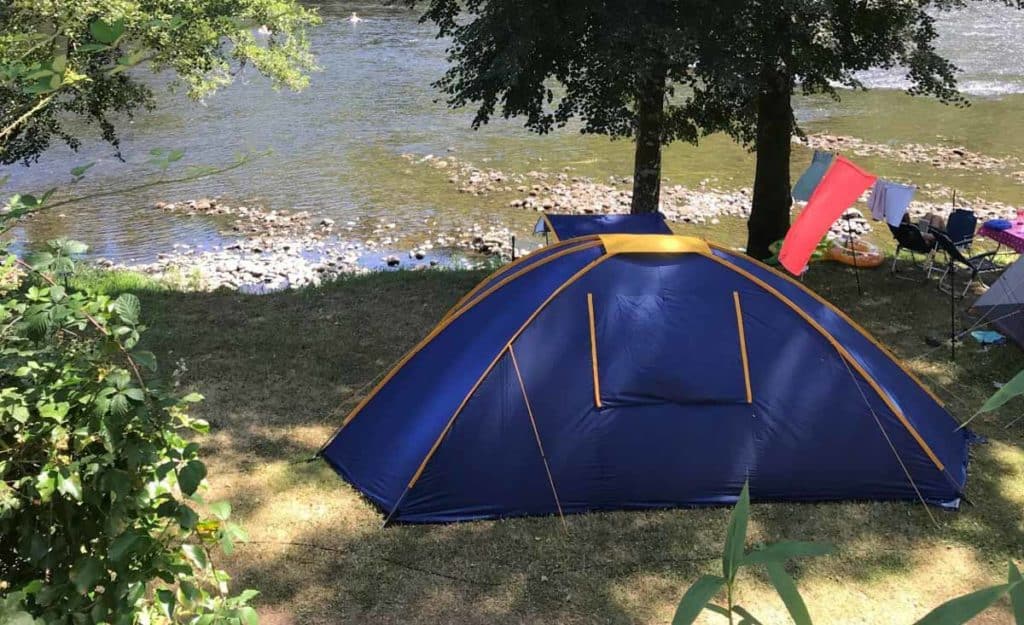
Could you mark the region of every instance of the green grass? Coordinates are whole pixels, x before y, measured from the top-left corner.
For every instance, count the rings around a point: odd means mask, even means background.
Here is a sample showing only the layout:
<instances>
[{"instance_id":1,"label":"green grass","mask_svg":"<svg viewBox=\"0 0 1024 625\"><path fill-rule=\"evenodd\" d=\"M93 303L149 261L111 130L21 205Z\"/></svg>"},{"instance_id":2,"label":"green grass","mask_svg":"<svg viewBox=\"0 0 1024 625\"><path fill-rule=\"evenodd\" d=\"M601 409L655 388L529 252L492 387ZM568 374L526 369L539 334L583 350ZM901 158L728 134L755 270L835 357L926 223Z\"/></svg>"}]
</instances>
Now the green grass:
<instances>
[{"instance_id":1,"label":"green grass","mask_svg":"<svg viewBox=\"0 0 1024 625\"><path fill-rule=\"evenodd\" d=\"M142 273L126 270L106 270L87 265L81 265L71 280L72 286L79 289L85 289L103 293L135 292L134 293L166 291L170 286Z\"/></svg>"},{"instance_id":2,"label":"green grass","mask_svg":"<svg viewBox=\"0 0 1024 625\"><path fill-rule=\"evenodd\" d=\"M144 342L160 356L163 375L178 367L183 388L207 396L197 411L212 423L212 435L204 442L214 498L228 498L253 540L225 562L237 585L263 591L258 602L266 624L403 623L667 623L683 590L701 574L716 569L729 510L713 509L591 514L569 517L567 534L556 517L432 526L398 526L380 530L381 516L321 461L306 462L370 385L435 324L451 304L485 275L480 272L439 271L383 273L345 279L320 288L262 296L233 293L181 293L121 275L90 278L93 288L138 290L150 328ZM1024 534L1024 425L1003 428L1020 406L977 419L974 427L991 442L973 448L968 494L974 504L956 513L933 511L939 526L933 526L925 509L916 503L858 503L819 505L754 505L751 540L818 540L836 543L837 555L800 563L793 571L817 623L911 623L943 600L1001 579L1007 558L1021 557ZM933 287L893 279L885 269L861 272L865 296L858 296L852 271L835 264L815 264L806 282L863 324L931 384L957 418L967 418L993 390L993 382L1007 380L1024 361L1015 346L983 350L968 342L953 363L946 349L928 348L922 337L948 334L948 300ZM738 601L771 623L789 622L766 580L750 573ZM1008 617L1004 605L978 622L1003 624ZM961 323L970 323L967 300L957 306ZM739 241L740 228L722 229L731 244ZM724 622L706 614L707 624Z\"/></svg>"}]
</instances>

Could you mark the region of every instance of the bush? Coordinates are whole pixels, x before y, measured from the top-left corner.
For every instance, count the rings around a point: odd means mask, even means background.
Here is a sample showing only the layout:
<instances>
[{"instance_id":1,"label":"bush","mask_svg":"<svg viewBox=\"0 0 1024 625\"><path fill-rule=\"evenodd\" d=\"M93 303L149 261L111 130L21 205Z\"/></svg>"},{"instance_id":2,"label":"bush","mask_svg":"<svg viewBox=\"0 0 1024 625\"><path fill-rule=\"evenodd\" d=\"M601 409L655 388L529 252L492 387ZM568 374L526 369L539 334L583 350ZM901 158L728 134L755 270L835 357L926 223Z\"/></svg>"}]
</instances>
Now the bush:
<instances>
[{"instance_id":1,"label":"bush","mask_svg":"<svg viewBox=\"0 0 1024 625\"><path fill-rule=\"evenodd\" d=\"M245 538L240 529L227 522L231 508L224 502L206 505L200 497L207 471L193 438L208 431L206 422L188 416L187 405L202 398L196 394L178 397L152 379L157 364L153 354L137 349L142 331L140 301L129 293L113 298L64 287L74 266L70 256L85 249L82 245L58 240L30 266L6 254L0 268L0 580L0 623L97 623L257 623L256 613L247 604L255 591L229 596L227 574L215 568L211 558L214 546L230 553L234 541Z\"/></svg>"}]
</instances>

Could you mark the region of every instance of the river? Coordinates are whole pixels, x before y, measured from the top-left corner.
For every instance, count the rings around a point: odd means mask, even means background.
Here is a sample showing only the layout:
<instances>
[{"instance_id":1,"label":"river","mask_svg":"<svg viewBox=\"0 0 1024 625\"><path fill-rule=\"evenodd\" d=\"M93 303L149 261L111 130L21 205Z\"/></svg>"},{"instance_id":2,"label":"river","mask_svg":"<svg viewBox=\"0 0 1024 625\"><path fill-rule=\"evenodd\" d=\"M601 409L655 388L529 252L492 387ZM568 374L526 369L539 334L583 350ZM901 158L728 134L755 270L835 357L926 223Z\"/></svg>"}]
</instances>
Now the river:
<instances>
[{"instance_id":1,"label":"river","mask_svg":"<svg viewBox=\"0 0 1024 625\"><path fill-rule=\"evenodd\" d=\"M385 7L348 2L316 3L325 22L312 33L312 44L322 70L314 74L309 88L298 93L272 91L261 77L243 73L236 83L198 104L160 88L157 109L121 126L123 163L101 142L89 139L78 154L55 146L35 166L10 168L7 191L38 192L59 184L63 192L79 195L121 187L153 176L148 151L160 147L184 150L186 155L171 171L191 165L228 164L238 152L272 152L245 167L216 178L91 201L36 218L15 233L23 241L38 241L64 234L88 242L94 255L129 263L150 259L175 243L214 245L223 242L223 223L210 219L171 215L151 208L156 201L222 196L226 201L277 209L300 209L344 223L358 217L363 224L381 216L399 223L402 230L415 236L429 219L436 228L469 222L506 222L524 230L534 216L508 206L508 197L481 198L457 191L442 172L413 166L401 154L438 155L504 171L565 171L598 178L631 174L631 143L581 135L568 129L542 138L529 134L515 121L496 120L479 131L470 130L471 110L450 111L430 84L445 72L444 42L436 40L431 26L418 23L417 14L401 6ZM995 6L976 6L940 17L941 49L962 69L961 84L974 103L964 111L900 93L904 82L899 72L871 71L862 77L872 91L845 94L840 103L823 97L797 99L798 116L808 131L848 135L883 144L919 143L934 146L960 146L992 157L1024 156L1024 13ZM751 185L752 155L723 137L710 137L699 146L672 145L665 155L665 176L675 183L692 185L704 180L727 190ZM954 187L963 195L1024 205L1024 185L998 173L944 170L872 156L855 160L880 175ZM69 187L71 167L95 161L85 180ZM794 170L808 161L808 151L798 150ZM356 10L365 21L351 25L345 18Z\"/></svg>"}]
</instances>

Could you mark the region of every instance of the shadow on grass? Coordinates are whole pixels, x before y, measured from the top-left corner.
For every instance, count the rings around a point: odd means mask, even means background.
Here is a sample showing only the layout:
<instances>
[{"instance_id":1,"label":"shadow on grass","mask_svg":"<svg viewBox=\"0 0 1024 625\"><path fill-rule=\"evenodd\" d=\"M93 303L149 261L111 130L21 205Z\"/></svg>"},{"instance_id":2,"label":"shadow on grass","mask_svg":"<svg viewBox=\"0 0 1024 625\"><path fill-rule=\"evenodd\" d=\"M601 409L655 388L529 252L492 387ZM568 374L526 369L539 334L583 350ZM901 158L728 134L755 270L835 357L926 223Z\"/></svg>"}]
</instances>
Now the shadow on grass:
<instances>
[{"instance_id":1,"label":"shadow on grass","mask_svg":"<svg viewBox=\"0 0 1024 625\"><path fill-rule=\"evenodd\" d=\"M227 496L254 540L226 563L240 586L259 588L269 623L460 622L631 623L667 620L682 591L701 573L716 571L729 510L712 509L594 514L570 517L568 534L553 517L437 526L399 526L380 531L380 516L321 462L304 463L339 425L345 413L400 356L423 337L452 304L484 276L479 272L398 272L352 278L318 289L261 296L138 289L150 329L144 343L158 355L165 374L178 363L183 387L207 396L196 412L211 422L214 433L203 443L216 496ZM751 539L756 542L784 539L828 541L839 546L835 557L798 563L792 572L824 597L812 610L843 618L857 601L856 586L888 586L890 595L917 591L931 607L955 592L966 592L993 580L1024 543L1024 426L1004 430L1011 408L971 424L992 442L974 448L967 495L977 504L958 513L932 511L940 527L934 527L922 505L913 503L769 504L754 506ZM864 295L858 295L852 271L833 265L815 265L807 283L871 330L932 385L958 419L967 418L992 390L992 381L1006 381L1020 365L1020 352L1010 345L986 351L965 343L954 364L945 349L928 347L923 338L949 336L948 300L931 286L893 280L884 269L861 272ZM970 561L951 581L947 563ZM963 329L969 300L956 304ZM904 609L919 616L927 610L916 604Z\"/></svg>"}]
</instances>

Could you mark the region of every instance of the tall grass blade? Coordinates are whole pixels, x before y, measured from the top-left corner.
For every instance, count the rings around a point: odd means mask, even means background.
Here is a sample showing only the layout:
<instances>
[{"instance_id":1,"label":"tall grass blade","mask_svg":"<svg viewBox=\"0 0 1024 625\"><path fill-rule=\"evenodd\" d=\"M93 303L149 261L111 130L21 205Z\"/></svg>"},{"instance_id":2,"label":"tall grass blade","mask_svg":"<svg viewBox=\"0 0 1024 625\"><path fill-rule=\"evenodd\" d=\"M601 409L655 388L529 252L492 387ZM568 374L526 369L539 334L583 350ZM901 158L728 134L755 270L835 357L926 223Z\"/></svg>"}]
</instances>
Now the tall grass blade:
<instances>
[{"instance_id":1,"label":"tall grass blade","mask_svg":"<svg viewBox=\"0 0 1024 625\"><path fill-rule=\"evenodd\" d=\"M794 581L786 572L782 564L777 562L768 562L766 566L770 581L782 599L793 620L796 625L813 625L807 607L798 591Z\"/></svg>"},{"instance_id":2,"label":"tall grass blade","mask_svg":"<svg viewBox=\"0 0 1024 625\"><path fill-rule=\"evenodd\" d=\"M963 625L990 606L1005 594L1010 587L1009 583L979 590L972 593L955 598L940 605L913 625Z\"/></svg>"},{"instance_id":3,"label":"tall grass blade","mask_svg":"<svg viewBox=\"0 0 1024 625\"><path fill-rule=\"evenodd\" d=\"M781 541L750 552L744 556L742 565L766 564L772 562L782 563L792 558L821 556L829 554L834 551L833 545L826 543L818 543L798 541Z\"/></svg>"},{"instance_id":4,"label":"tall grass blade","mask_svg":"<svg viewBox=\"0 0 1024 625\"><path fill-rule=\"evenodd\" d=\"M1009 572L1008 581L1011 586L1009 592L1012 610L1016 625L1024 625L1024 579L1016 565L1011 561L1009 564Z\"/></svg>"},{"instance_id":5,"label":"tall grass blade","mask_svg":"<svg viewBox=\"0 0 1024 625\"><path fill-rule=\"evenodd\" d=\"M736 505L731 514L723 554L723 576L731 583L735 578L736 573L743 560L750 506L749 489L749 481L745 481Z\"/></svg>"},{"instance_id":6,"label":"tall grass blade","mask_svg":"<svg viewBox=\"0 0 1024 625\"><path fill-rule=\"evenodd\" d=\"M1024 370L1022 370L987 399L978 411L960 426L960 428L964 427L980 414L984 412L989 412L998 409L1012 399L1023 394L1024 394Z\"/></svg>"},{"instance_id":7,"label":"tall grass blade","mask_svg":"<svg viewBox=\"0 0 1024 625\"><path fill-rule=\"evenodd\" d=\"M726 582L725 578L709 575L704 575L688 589L682 598L672 621L672 625L688 625L692 624L710 601Z\"/></svg>"},{"instance_id":8,"label":"tall grass blade","mask_svg":"<svg viewBox=\"0 0 1024 625\"><path fill-rule=\"evenodd\" d=\"M742 618L737 625L764 625L760 621L744 608L738 605L734 605L733 611Z\"/></svg>"}]
</instances>

